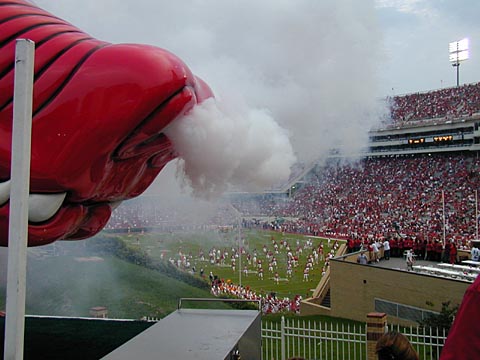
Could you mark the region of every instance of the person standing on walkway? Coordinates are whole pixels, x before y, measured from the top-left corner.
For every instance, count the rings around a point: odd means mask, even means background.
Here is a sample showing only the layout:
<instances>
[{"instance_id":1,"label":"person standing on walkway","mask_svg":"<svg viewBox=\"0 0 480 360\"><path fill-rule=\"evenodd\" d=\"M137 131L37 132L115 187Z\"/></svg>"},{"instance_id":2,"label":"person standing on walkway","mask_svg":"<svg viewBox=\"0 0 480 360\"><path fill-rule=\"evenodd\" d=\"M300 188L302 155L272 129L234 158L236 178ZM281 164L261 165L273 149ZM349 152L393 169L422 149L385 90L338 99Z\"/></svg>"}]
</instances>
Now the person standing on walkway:
<instances>
[{"instance_id":1,"label":"person standing on walkway","mask_svg":"<svg viewBox=\"0 0 480 360\"><path fill-rule=\"evenodd\" d=\"M406 259L407 271L413 270L413 265L415 261L414 256L412 252L412 250L407 250Z\"/></svg>"},{"instance_id":2,"label":"person standing on walkway","mask_svg":"<svg viewBox=\"0 0 480 360\"><path fill-rule=\"evenodd\" d=\"M390 258L390 245L389 240L390 239L386 238L383 243L384 254L384 258L385 260L389 260Z\"/></svg>"}]
</instances>

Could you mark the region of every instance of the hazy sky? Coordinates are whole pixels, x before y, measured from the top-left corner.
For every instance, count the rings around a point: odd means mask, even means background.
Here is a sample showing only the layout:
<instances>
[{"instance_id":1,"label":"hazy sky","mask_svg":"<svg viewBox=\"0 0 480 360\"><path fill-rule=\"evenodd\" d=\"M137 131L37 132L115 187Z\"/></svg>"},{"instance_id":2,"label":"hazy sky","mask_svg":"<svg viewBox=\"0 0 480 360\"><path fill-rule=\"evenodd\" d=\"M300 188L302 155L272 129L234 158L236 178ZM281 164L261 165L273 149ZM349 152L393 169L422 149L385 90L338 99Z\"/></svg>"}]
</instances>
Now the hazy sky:
<instances>
[{"instance_id":1,"label":"hazy sky","mask_svg":"<svg viewBox=\"0 0 480 360\"><path fill-rule=\"evenodd\" d=\"M391 94L393 90L396 94L456 85L456 74L448 59L448 43L466 37L470 38L471 58L460 66L460 82L476 82L480 80L480 23L478 19L480 12L480 2L476 0L374 0L375 16L379 23L379 30L382 36L383 55L377 70L381 78L379 85L379 94ZM181 26L183 16L173 8L183 8L184 1L176 2L139 0L135 1L111 0L65 0L61 1L35 0L36 3L66 18L83 29L105 40L116 42L138 42L158 43L158 38L151 33L152 25L148 23L155 13L162 17L171 12L173 16L178 16L178 26ZM135 28L124 27L123 23L131 23L131 19L127 19L129 15L140 18L134 22ZM193 2L207 7L216 1L197 0ZM282 7L288 2L295 4L294 0L277 1L275 7ZM370 0L356 0L369 6ZM276 16L273 9L271 16ZM348 29L349 23L343 24ZM232 2L224 1L227 5ZM244 25L248 25L247 18Z\"/></svg>"},{"instance_id":2,"label":"hazy sky","mask_svg":"<svg viewBox=\"0 0 480 360\"><path fill-rule=\"evenodd\" d=\"M397 94L434 89L449 86L456 86L456 71L450 64L448 58L448 43L469 37L470 43L470 59L460 65L460 83L480 82L480 23L478 19L480 12L480 2L476 0L376 0L376 13L380 22L380 28L383 34L383 42L387 57L380 70L382 79L380 87L382 92L386 94L393 92Z\"/></svg>"},{"instance_id":3,"label":"hazy sky","mask_svg":"<svg viewBox=\"0 0 480 360\"><path fill-rule=\"evenodd\" d=\"M202 183L203 190L222 189L228 184L269 186L272 176L279 180L288 175L290 165L297 160L308 163L324 156L333 148L339 148L346 154L356 153L368 144L368 131L385 111L379 100L387 95L429 90L456 85L456 74L448 59L448 43L466 37L470 38L471 58L460 66L460 83L480 81L479 51L480 47L480 0L253 0L232 1L218 0L187 0L177 1L155 0L64 0L60 1L36 0L37 4L70 22L99 39L115 43L126 42L145 43L165 48L182 58L191 69L211 86L218 101L192 114L211 121L199 132L212 131L207 137L212 141L196 140L201 146L185 150L183 170L189 183ZM210 163L201 163L197 154L209 154L200 159ZM177 134L168 134L174 137L183 132L180 125ZM226 179L226 184L217 183L218 179ZM186 141L186 145L195 145L196 141Z\"/></svg>"}]
</instances>

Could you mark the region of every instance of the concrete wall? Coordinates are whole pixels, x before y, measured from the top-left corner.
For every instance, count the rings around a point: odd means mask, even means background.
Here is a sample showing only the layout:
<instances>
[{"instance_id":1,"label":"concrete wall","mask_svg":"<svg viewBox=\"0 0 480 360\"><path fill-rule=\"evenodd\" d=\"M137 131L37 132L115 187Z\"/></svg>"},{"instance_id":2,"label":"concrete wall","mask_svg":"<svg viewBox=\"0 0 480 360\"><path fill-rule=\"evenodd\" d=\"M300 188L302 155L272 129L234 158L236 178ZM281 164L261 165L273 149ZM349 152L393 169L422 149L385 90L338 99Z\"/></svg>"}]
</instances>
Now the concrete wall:
<instances>
[{"instance_id":1,"label":"concrete wall","mask_svg":"<svg viewBox=\"0 0 480 360\"><path fill-rule=\"evenodd\" d=\"M331 311L331 309L314 303L315 302L309 301L302 301L300 305L300 312L301 316L318 315L323 315L332 316Z\"/></svg>"},{"instance_id":2,"label":"concrete wall","mask_svg":"<svg viewBox=\"0 0 480 360\"><path fill-rule=\"evenodd\" d=\"M331 295L331 316L353 319L364 322L366 314L375 311L374 304L375 298L438 312L441 310L442 302L450 301L454 304L460 303L467 288L470 284L462 281L439 278L403 271L358 264L340 259L330 261L331 270L330 275ZM389 322L397 322L409 324L408 322L399 320L389 315Z\"/></svg>"}]
</instances>

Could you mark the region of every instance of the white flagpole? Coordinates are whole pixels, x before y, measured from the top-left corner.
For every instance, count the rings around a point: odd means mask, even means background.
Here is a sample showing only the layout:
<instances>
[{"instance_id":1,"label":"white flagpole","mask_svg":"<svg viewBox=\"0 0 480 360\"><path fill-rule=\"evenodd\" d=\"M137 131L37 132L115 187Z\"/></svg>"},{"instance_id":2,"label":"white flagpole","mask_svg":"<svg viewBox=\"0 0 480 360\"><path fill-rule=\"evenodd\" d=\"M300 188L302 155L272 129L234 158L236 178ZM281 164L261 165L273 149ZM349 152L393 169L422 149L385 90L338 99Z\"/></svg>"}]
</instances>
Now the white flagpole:
<instances>
[{"instance_id":1,"label":"white flagpole","mask_svg":"<svg viewBox=\"0 0 480 360\"><path fill-rule=\"evenodd\" d=\"M26 277L26 264L28 229L28 201L30 178L31 138L32 116L33 73L34 67L34 42L26 39L17 39L16 44L14 84L13 117L12 146L10 204L8 250L8 262L4 351L4 360L23 360L24 344Z\"/></svg>"},{"instance_id":2,"label":"white flagpole","mask_svg":"<svg viewBox=\"0 0 480 360\"><path fill-rule=\"evenodd\" d=\"M478 190L475 190L475 214L476 232L476 236L475 240L479 240L479 226L478 221L479 223L478 214Z\"/></svg>"},{"instance_id":3,"label":"white flagpole","mask_svg":"<svg viewBox=\"0 0 480 360\"><path fill-rule=\"evenodd\" d=\"M443 244L445 247L446 243L446 222L445 205L445 199L444 190L442 190L442 199L443 217Z\"/></svg>"}]
</instances>

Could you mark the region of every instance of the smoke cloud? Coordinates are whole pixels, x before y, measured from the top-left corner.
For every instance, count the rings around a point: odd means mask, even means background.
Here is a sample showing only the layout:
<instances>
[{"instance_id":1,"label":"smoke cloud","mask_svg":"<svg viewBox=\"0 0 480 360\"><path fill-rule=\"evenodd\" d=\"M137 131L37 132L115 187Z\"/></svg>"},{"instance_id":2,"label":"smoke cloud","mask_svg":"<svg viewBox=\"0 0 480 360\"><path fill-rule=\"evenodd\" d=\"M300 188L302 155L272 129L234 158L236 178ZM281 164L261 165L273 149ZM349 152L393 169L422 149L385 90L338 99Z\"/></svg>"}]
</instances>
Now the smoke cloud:
<instances>
[{"instance_id":1,"label":"smoke cloud","mask_svg":"<svg viewBox=\"0 0 480 360\"><path fill-rule=\"evenodd\" d=\"M168 130L180 156L177 173L199 195L218 194L232 186L247 188L265 188L288 179L291 167L296 161L307 163L323 158L334 148L344 155L356 154L368 144L368 129L377 123L382 109L377 96L377 70L383 58L373 1L339 0L316 1L312 0L244 0L239 2L186 0L180 2L147 0L102 2L101 8L95 0L84 0L80 8L77 1L67 0L60 2L37 0L37 4L68 20L96 37L109 41L146 43L166 48L181 57L195 74L204 79L215 92L216 100L206 102Z\"/></svg>"},{"instance_id":2,"label":"smoke cloud","mask_svg":"<svg viewBox=\"0 0 480 360\"><path fill-rule=\"evenodd\" d=\"M226 104L213 99L209 99L197 107L187 116L180 121L174 122L165 132L175 145L180 158L180 170L187 175L189 183L194 190L194 194L201 196L205 194L217 195L227 191L227 184L251 190L256 190L270 186L280 179L288 179L290 168L295 159L289 139L285 130L280 127L266 110L252 109L236 109L226 108Z\"/></svg>"}]
</instances>

